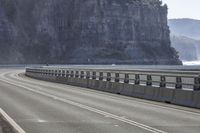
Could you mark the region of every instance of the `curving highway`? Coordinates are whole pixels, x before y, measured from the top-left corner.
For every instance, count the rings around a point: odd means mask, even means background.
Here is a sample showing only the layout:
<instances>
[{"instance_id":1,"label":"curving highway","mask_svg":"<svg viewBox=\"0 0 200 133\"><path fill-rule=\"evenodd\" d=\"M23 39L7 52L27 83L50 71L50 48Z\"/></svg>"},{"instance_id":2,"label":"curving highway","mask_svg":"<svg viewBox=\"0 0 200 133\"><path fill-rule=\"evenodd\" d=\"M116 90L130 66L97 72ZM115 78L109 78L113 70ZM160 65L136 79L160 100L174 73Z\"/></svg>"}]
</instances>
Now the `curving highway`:
<instances>
[{"instance_id":1,"label":"curving highway","mask_svg":"<svg viewBox=\"0 0 200 133\"><path fill-rule=\"evenodd\" d=\"M0 69L0 107L4 110L28 133L199 133L200 129L200 110L182 107L178 106L155 102L133 98L89 89L48 82L29 78L23 75L25 69Z\"/></svg>"}]
</instances>

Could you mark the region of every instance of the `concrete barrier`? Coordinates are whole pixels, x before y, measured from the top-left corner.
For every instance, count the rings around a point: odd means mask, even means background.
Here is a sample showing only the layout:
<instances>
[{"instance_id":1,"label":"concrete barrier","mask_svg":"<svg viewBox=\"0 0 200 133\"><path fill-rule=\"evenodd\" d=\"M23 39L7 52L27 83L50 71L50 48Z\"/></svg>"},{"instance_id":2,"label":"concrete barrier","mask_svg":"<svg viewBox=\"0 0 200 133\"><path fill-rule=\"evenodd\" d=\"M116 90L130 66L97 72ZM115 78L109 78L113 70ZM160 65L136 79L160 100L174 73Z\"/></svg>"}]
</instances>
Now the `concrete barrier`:
<instances>
[{"instance_id":1,"label":"concrete barrier","mask_svg":"<svg viewBox=\"0 0 200 133\"><path fill-rule=\"evenodd\" d=\"M79 78L75 78L75 86L82 87L81 79Z\"/></svg>"},{"instance_id":2,"label":"concrete barrier","mask_svg":"<svg viewBox=\"0 0 200 133\"><path fill-rule=\"evenodd\" d=\"M107 81L102 81L104 82L100 82L100 90L105 91L107 91L106 86L107 88Z\"/></svg>"},{"instance_id":3,"label":"concrete barrier","mask_svg":"<svg viewBox=\"0 0 200 133\"><path fill-rule=\"evenodd\" d=\"M168 103L171 103L173 99L174 95L174 93L175 89L173 89L161 87L159 90L158 98L155 100Z\"/></svg>"},{"instance_id":4,"label":"concrete barrier","mask_svg":"<svg viewBox=\"0 0 200 133\"><path fill-rule=\"evenodd\" d=\"M155 88L157 87L147 86L144 88L145 90L144 98L146 99L153 100L157 100L158 102L159 98L158 100L160 89L159 87Z\"/></svg>"},{"instance_id":5,"label":"concrete barrier","mask_svg":"<svg viewBox=\"0 0 200 133\"><path fill-rule=\"evenodd\" d=\"M194 91L193 94L193 102L192 107L200 108L200 91Z\"/></svg>"},{"instance_id":6,"label":"concrete barrier","mask_svg":"<svg viewBox=\"0 0 200 133\"><path fill-rule=\"evenodd\" d=\"M107 81L99 80L99 85L97 89L97 90L104 91L105 90L106 86L104 82L105 82Z\"/></svg>"},{"instance_id":7,"label":"concrete barrier","mask_svg":"<svg viewBox=\"0 0 200 133\"><path fill-rule=\"evenodd\" d=\"M124 83L116 82L112 82L112 86L115 90L115 93L120 94L124 95L123 94L123 92L122 92L124 88ZM124 92L124 94L125 94L125 93Z\"/></svg>"},{"instance_id":8,"label":"concrete barrier","mask_svg":"<svg viewBox=\"0 0 200 133\"><path fill-rule=\"evenodd\" d=\"M133 93L134 89L133 90L134 85L132 84L127 84L121 83L117 83L116 86L117 90L118 88L118 93L122 95L131 96L132 96L132 95L134 92Z\"/></svg>"},{"instance_id":9,"label":"concrete barrier","mask_svg":"<svg viewBox=\"0 0 200 133\"><path fill-rule=\"evenodd\" d=\"M133 87L133 92L131 96L139 98L144 98L145 92L145 86L135 85Z\"/></svg>"},{"instance_id":10,"label":"concrete barrier","mask_svg":"<svg viewBox=\"0 0 200 133\"><path fill-rule=\"evenodd\" d=\"M80 86L78 87L82 86L80 80L80 78L76 78L78 77L74 78L73 77L73 81L72 85L76 86Z\"/></svg>"},{"instance_id":11,"label":"concrete barrier","mask_svg":"<svg viewBox=\"0 0 200 133\"><path fill-rule=\"evenodd\" d=\"M70 77L68 77L67 84L70 85L75 85L73 84L74 82L74 78Z\"/></svg>"},{"instance_id":12,"label":"concrete barrier","mask_svg":"<svg viewBox=\"0 0 200 133\"><path fill-rule=\"evenodd\" d=\"M93 85L94 89L98 90L97 89L99 88L100 84L99 80L95 80L94 83L94 87Z\"/></svg>"},{"instance_id":13,"label":"concrete barrier","mask_svg":"<svg viewBox=\"0 0 200 133\"><path fill-rule=\"evenodd\" d=\"M188 106L192 107L193 97L193 91L183 90L176 89L174 92L173 101L172 99L171 103L185 106Z\"/></svg>"},{"instance_id":14,"label":"concrete barrier","mask_svg":"<svg viewBox=\"0 0 200 133\"><path fill-rule=\"evenodd\" d=\"M135 79L132 79L130 77L128 73L122 74L117 71L114 75L116 77L111 77L112 74L109 72L101 72L89 71L79 70L81 71L76 70L72 71L71 70L63 71L65 70L45 71L46 72L55 72L55 74L42 73L38 70L35 72L31 72L27 71L26 74L27 76L43 80L62 83L75 86L84 87L97 90L102 91L118 94L134 97L162 102L175 104L185 106L191 107L200 108L200 92L199 88L200 84L199 75L197 79L197 77L191 77L196 79L193 85L195 90L186 90L182 89L183 83L182 78L179 73L179 76L173 75L176 81L174 83L175 88L167 88L167 80L166 75L154 75L154 77L157 76L160 78L160 82L156 81L160 86L160 87L153 86L153 78L148 72L147 76L146 85L141 85L140 82L143 81L138 73L134 74ZM120 78L120 74L124 75L124 79ZM134 83L130 83L131 79ZM104 78L103 75L108 75ZM172 84L172 81L169 82Z\"/></svg>"},{"instance_id":15,"label":"concrete barrier","mask_svg":"<svg viewBox=\"0 0 200 133\"><path fill-rule=\"evenodd\" d=\"M94 89L95 84L95 80L91 79L89 79L88 82L88 88Z\"/></svg>"},{"instance_id":16,"label":"concrete barrier","mask_svg":"<svg viewBox=\"0 0 200 133\"><path fill-rule=\"evenodd\" d=\"M62 83L67 84L68 82L68 78L64 77L52 76L47 76L50 78L47 78L51 81L55 79L58 83Z\"/></svg>"},{"instance_id":17,"label":"concrete barrier","mask_svg":"<svg viewBox=\"0 0 200 133\"><path fill-rule=\"evenodd\" d=\"M119 87L118 89L115 85L114 86L115 82L107 81L105 81L105 90L104 91L117 94L119 90L118 91Z\"/></svg>"},{"instance_id":18,"label":"concrete barrier","mask_svg":"<svg viewBox=\"0 0 200 133\"><path fill-rule=\"evenodd\" d=\"M80 80L79 78L80 86L81 87L88 87L88 79L85 79L81 78Z\"/></svg>"}]
</instances>

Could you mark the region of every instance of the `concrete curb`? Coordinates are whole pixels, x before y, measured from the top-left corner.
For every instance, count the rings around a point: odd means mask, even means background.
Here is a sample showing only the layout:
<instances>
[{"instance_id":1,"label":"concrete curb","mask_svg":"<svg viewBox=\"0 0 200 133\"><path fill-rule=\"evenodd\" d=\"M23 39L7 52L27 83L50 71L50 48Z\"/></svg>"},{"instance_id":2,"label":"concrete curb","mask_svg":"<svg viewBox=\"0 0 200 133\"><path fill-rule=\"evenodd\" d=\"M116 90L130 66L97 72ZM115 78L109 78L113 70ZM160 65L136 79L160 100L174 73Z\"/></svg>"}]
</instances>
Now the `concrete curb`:
<instances>
[{"instance_id":1,"label":"concrete curb","mask_svg":"<svg viewBox=\"0 0 200 133\"><path fill-rule=\"evenodd\" d=\"M6 120L14 130L16 133L26 133L13 119L4 111L0 108L0 113L3 117L5 121Z\"/></svg>"}]
</instances>

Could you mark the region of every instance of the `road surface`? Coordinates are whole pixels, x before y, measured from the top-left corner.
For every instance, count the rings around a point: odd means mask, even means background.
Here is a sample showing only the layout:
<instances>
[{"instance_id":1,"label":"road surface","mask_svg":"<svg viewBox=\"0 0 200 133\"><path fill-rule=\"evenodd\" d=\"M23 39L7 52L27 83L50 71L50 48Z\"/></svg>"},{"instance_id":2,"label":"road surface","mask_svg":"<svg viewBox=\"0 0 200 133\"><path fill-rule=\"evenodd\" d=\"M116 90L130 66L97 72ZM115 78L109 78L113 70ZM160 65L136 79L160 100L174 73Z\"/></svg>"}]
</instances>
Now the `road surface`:
<instances>
[{"instance_id":1,"label":"road surface","mask_svg":"<svg viewBox=\"0 0 200 133\"><path fill-rule=\"evenodd\" d=\"M61 84L37 80L26 77L22 74L25 71L22 69L0 69L0 107L5 111L28 133L199 133L200 129L200 111L197 109L193 109L144 100L93 90Z\"/></svg>"}]
</instances>

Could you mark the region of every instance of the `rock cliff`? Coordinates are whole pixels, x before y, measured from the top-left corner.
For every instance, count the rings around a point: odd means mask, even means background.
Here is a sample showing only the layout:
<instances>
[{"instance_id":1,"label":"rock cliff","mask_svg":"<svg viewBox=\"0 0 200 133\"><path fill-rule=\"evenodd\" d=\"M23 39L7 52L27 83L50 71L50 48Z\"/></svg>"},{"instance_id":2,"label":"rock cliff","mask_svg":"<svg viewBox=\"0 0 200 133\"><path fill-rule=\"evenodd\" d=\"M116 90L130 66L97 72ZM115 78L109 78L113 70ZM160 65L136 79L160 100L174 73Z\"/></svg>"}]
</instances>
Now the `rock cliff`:
<instances>
[{"instance_id":1,"label":"rock cliff","mask_svg":"<svg viewBox=\"0 0 200 133\"><path fill-rule=\"evenodd\" d=\"M176 51L170 46L169 28L167 24L167 6L162 4L162 2L158 0L0 0L0 43L1 51L0 63L65 63L88 64L181 64Z\"/></svg>"}]
</instances>

